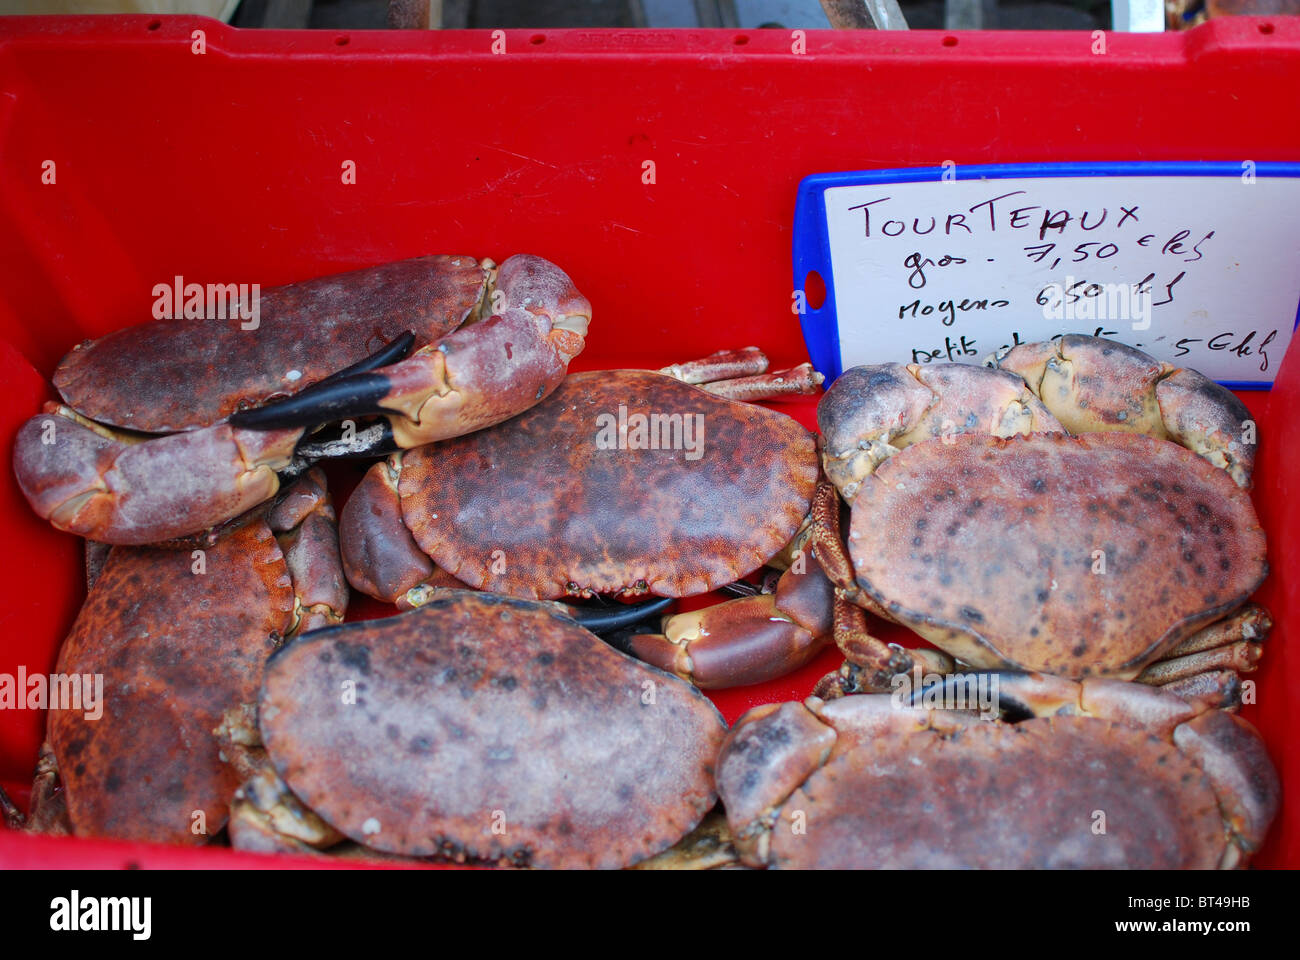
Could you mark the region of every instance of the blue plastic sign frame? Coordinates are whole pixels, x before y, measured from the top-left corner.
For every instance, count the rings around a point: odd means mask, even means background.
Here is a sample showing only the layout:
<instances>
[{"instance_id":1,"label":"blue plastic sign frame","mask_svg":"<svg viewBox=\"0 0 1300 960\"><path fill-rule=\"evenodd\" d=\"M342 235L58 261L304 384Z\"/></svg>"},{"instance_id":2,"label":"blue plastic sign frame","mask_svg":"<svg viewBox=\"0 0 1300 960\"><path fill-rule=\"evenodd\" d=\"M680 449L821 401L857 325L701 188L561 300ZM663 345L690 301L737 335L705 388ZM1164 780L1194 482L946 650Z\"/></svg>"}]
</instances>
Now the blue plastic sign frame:
<instances>
[{"instance_id":1,"label":"blue plastic sign frame","mask_svg":"<svg viewBox=\"0 0 1300 960\"><path fill-rule=\"evenodd\" d=\"M809 273L817 273L825 283L825 300L816 310L803 299L801 322L804 339L813 365L826 376L827 386L843 372L829 225L824 193L831 188L880 184L1021 178L1102 177L1241 177L1245 169L1243 163L1208 161L1164 162L1130 162L1050 163L1008 164L886 169L809 175L800 182L797 195L793 235L793 290L803 292ZM1256 162L1253 171L1255 177L1300 177L1300 163L1280 162ZM1271 389L1271 381L1219 381L1233 389ZM1300 328L1300 303L1297 303L1295 326Z\"/></svg>"}]
</instances>

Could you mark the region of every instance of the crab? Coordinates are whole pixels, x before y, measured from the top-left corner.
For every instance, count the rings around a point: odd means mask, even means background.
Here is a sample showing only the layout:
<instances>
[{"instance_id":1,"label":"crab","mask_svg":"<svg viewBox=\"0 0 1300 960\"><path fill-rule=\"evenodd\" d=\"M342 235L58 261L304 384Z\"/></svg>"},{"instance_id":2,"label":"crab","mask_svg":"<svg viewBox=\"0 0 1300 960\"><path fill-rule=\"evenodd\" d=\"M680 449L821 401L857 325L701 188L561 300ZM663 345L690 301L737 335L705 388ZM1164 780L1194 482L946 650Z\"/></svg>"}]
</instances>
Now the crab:
<instances>
[{"instance_id":1,"label":"crab","mask_svg":"<svg viewBox=\"0 0 1300 960\"><path fill-rule=\"evenodd\" d=\"M519 597L544 600L590 596L679 598L709 593L755 570L785 551L806 520L819 471L813 437L786 414L718 397L658 372L621 370L573 374L548 398L505 424L464 437L404 452L372 467L341 513L340 534L344 568L355 589L400 606L416 606L430 588L460 585ZM831 588L810 557L792 564L776 593L737 600L671 619L662 634L639 633L624 641L625 650L706 688L752 683L788 672L814 656L830 636Z\"/></svg>"},{"instance_id":2,"label":"crab","mask_svg":"<svg viewBox=\"0 0 1300 960\"><path fill-rule=\"evenodd\" d=\"M840 502L829 483L817 491L812 539L820 563L836 586L836 638L847 664L816 687L819 695L888 690L891 676L911 671L918 658L937 673L952 669L951 656L980 668L1010 667L1045 671L1072 678L1099 675L1166 685L1175 691L1219 690L1227 702L1239 695L1239 673L1253 670L1271 623L1266 611L1245 602L1266 576L1264 536L1248 494L1254 446L1242 440L1247 414L1232 393L1191 371L1176 371L1125 345L1073 335L1056 342L1020 345L996 360L1001 369L948 364L925 367L884 364L850 370L825 393L818 410L825 474L853 508L848 544L842 539ZM945 652L909 651L871 637L862 610L905 624Z\"/></svg>"},{"instance_id":3,"label":"crab","mask_svg":"<svg viewBox=\"0 0 1300 960\"><path fill-rule=\"evenodd\" d=\"M533 255L516 255L499 265L466 257L424 257L277 288L261 296L257 326L249 330L238 313L224 323L199 319L158 321L122 330L77 347L61 363L53 379L63 399L19 428L13 460L20 487L35 511L59 529L101 542L134 545L163 542L216 527L273 497L283 480L300 474L320 452L300 444L309 428L332 422L338 407L385 418L342 444L363 453L376 446L407 447L479 429L516 415L554 389L583 345L591 308L560 268Z\"/></svg>"},{"instance_id":4,"label":"crab","mask_svg":"<svg viewBox=\"0 0 1300 960\"><path fill-rule=\"evenodd\" d=\"M719 757L717 783L738 852L749 865L794 868L1228 868L1244 866L1263 841L1279 806L1279 781L1260 737L1249 723L1204 701L1194 701L1140 684L1097 678L1077 682L1040 674L1004 674L953 676L941 702L958 709L919 707L882 694L766 705L749 711L732 727ZM965 708L972 702L954 697L981 683L991 689L1003 714L1030 718L1012 722Z\"/></svg>"},{"instance_id":5,"label":"crab","mask_svg":"<svg viewBox=\"0 0 1300 960\"><path fill-rule=\"evenodd\" d=\"M223 829L237 781L211 732L227 710L256 696L267 656L283 639L342 621L349 595L339 562L333 509L320 470L310 471L287 488L275 503L250 515L199 556L188 550L116 546L109 554L62 649L56 667L57 676L97 678L103 693L95 713L52 704L26 824L30 830L156 842L204 844Z\"/></svg>"},{"instance_id":6,"label":"crab","mask_svg":"<svg viewBox=\"0 0 1300 960\"><path fill-rule=\"evenodd\" d=\"M296 638L272 655L266 667L256 709L229 715L224 725L233 764L252 774L240 793L230 831L233 845L245 849L306 850L331 847L344 837L373 850L401 856L545 868L622 868L666 850L695 828L716 801L712 772L726 724L707 698L688 684L618 652L579 627L555 605L462 590L445 592L416 610L385 619L321 630Z\"/></svg>"},{"instance_id":7,"label":"crab","mask_svg":"<svg viewBox=\"0 0 1300 960\"><path fill-rule=\"evenodd\" d=\"M908 653L873 639L864 627L863 607L905 625L956 659L979 668L1007 667L1038 670L1072 678L1096 675L1199 687L1219 670L1253 670L1270 620L1262 610L1245 603L1267 575L1264 534L1248 495L1219 470L1177 445L1136 434L1035 434L1002 439L973 433L911 446L885 463L858 489L846 551L839 533L839 504L828 484L818 492L815 542L823 566L839 586L843 628L837 638L850 663L818 690L889 689L890 677L913 667Z\"/></svg>"}]
</instances>

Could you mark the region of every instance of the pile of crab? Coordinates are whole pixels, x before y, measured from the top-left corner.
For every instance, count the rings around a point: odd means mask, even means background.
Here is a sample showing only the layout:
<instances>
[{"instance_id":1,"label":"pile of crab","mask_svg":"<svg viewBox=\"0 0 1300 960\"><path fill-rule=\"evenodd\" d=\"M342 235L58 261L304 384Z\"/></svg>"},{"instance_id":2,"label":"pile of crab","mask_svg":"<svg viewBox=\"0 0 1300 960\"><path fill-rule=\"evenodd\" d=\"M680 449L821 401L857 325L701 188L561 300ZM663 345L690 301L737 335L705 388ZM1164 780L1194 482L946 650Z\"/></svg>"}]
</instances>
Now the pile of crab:
<instances>
[{"instance_id":1,"label":"pile of crab","mask_svg":"<svg viewBox=\"0 0 1300 960\"><path fill-rule=\"evenodd\" d=\"M1228 390L1117 343L1074 335L1018 347L984 366L880 364L846 371L819 400L819 437L764 400L817 392L821 379L807 364L774 374L754 347L662 369L567 373L588 335L592 308L559 266L520 254L502 262L431 256L286 286L262 295L258 328L191 319L134 326L76 347L56 369L54 402L19 430L13 467L32 508L59 529L86 538L88 594L55 671L104 676L103 716L52 708L26 815L0 793L9 825L30 830L364 859L427 859L540 867L891 866L1239 866L1258 849L1278 808L1278 780L1257 732L1237 714L1271 622L1249 599L1266 575L1264 535L1248 495L1255 443L1248 413ZM801 668L833 645L845 660L802 701L756 707L729 729L703 689L763 683ZM374 459L337 515L322 463ZM909 649L874 637L867 615L907 626L932 646ZM393 616L344 623L351 589L397 607ZM673 614L673 602L722 591L734 598ZM923 675L944 697L919 696Z\"/></svg>"}]
</instances>

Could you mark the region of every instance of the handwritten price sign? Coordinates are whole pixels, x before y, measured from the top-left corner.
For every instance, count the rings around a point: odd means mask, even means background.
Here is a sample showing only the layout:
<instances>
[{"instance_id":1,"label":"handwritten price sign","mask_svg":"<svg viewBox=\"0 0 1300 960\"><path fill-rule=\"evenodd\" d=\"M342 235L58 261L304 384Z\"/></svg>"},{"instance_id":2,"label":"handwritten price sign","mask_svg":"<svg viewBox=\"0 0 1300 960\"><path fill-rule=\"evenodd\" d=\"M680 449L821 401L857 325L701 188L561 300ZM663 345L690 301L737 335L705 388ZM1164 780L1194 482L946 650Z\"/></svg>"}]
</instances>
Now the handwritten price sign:
<instances>
[{"instance_id":1,"label":"handwritten price sign","mask_svg":"<svg viewBox=\"0 0 1300 960\"><path fill-rule=\"evenodd\" d=\"M1296 326L1300 281L1300 165L1250 164L1049 165L883 171L812 176L802 183L796 215L795 256L796 307L803 306L804 332L815 364L831 378L852 365L875 362L979 362L1002 347L1068 333L1101 334L1234 386L1268 386ZM801 295L810 271L820 274L827 291L825 303L814 309Z\"/></svg>"}]
</instances>

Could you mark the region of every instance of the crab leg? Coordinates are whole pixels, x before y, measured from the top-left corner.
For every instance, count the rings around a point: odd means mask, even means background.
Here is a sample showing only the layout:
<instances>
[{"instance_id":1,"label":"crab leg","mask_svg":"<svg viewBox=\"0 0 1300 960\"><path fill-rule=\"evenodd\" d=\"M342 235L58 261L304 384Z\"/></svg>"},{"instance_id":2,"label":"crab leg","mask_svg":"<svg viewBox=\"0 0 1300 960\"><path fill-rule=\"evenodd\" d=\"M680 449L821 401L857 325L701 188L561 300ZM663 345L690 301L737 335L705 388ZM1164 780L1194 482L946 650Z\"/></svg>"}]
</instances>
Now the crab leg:
<instances>
[{"instance_id":1,"label":"crab leg","mask_svg":"<svg viewBox=\"0 0 1300 960\"><path fill-rule=\"evenodd\" d=\"M1242 705L1242 682L1238 673L1234 670L1218 670L1197 673L1184 679L1171 681L1158 687L1164 692L1174 694L1190 701L1210 703L1224 710L1235 711Z\"/></svg>"},{"instance_id":2,"label":"crab leg","mask_svg":"<svg viewBox=\"0 0 1300 960\"><path fill-rule=\"evenodd\" d=\"M236 849L267 853L288 853L311 854L325 850L342 842L346 838L300 802L284 784L267 759L263 767L236 789L231 805L228 829L231 845Z\"/></svg>"},{"instance_id":3,"label":"crab leg","mask_svg":"<svg viewBox=\"0 0 1300 960\"><path fill-rule=\"evenodd\" d=\"M722 350L702 359L665 367L657 371L686 383L699 386L706 391L738 401L750 402L788 395L815 393L825 379L808 362L787 370L768 374L768 359L758 348L750 346L739 350Z\"/></svg>"},{"instance_id":4,"label":"crab leg","mask_svg":"<svg viewBox=\"0 0 1300 960\"><path fill-rule=\"evenodd\" d=\"M1255 604L1248 604L1224 619L1204 627L1184 640L1161 659L1149 665L1132 680L1136 683L1156 687L1194 701L1212 701L1222 709L1236 709L1241 703L1241 674L1255 671L1262 655L1263 643L1272 627L1272 620L1267 611ZM862 654L850 648L844 650L848 662L838 676L832 675L824 679L818 695L846 692L873 692L869 685L856 683L861 671ZM877 687L876 691L888 690L888 686Z\"/></svg>"},{"instance_id":5,"label":"crab leg","mask_svg":"<svg viewBox=\"0 0 1300 960\"><path fill-rule=\"evenodd\" d=\"M48 740L41 746L31 795L30 814L27 820L27 828L33 831L61 835L71 834L72 830L67 808L66 793L61 789L58 761Z\"/></svg>"},{"instance_id":6,"label":"crab leg","mask_svg":"<svg viewBox=\"0 0 1300 960\"><path fill-rule=\"evenodd\" d=\"M0 810L9 829L54 835L67 835L73 832L67 813L66 796L60 785L57 760L48 741L41 744L31 792L28 815L24 814L0 787Z\"/></svg>"},{"instance_id":7,"label":"crab leg","mask_svg":"<svg viewBox=\"0 0 1300 960\"><path fill-rule=\"evenodd\" d=\"M294 591L294 606L291 623L286 635L290 636L342 622L348 602L348 588L340 557L335 513L323 473L318 469L313 469L292 486L270 512L267 521L282 551Z\"/></svg>"},{"instance_id":8,"label":"crab leg","mask_svg":"<svg viewBox=\"0 0 1300 960\"><path fill-rule=\"evenodd\" d=\"M112 545L93 540L86 540L84 544L85 572L86 587L87 591L93 588L94 584L101 572L111 550Z\"/></svg>"},{"instance_id":9,"label":"crab leg","mask_svg":"<svg viewBox=\"0 0 1300 960\"><path fill-rule=\"evenodd\" d=\"M704 358L661 368L658 372L692 385L700 385L722 380L745 377L766 373L769 363L768 359L759 348L751 346L737 350L721 350Z\"/></svg>"},{"instance_id":10,"label":"crab leg","mask_svg":"<svg viewBox=\"0 0 1300 960\"><path fill-rule=\"evenodd\" d=\"M702 388L712 393L734 400L748 402L791 395L809 395L817 392L824 380L823 375L815 371L810 363L804 363L787 370L725 380L719 382L704 384Z\"/></svg>"},{"instance_id":11,"label":"crab leg","mask_svg":"<svg viewBox=\"0 0 1300 960\"><path fill-rule=\"evenodd\" d=\"M1255 670L1262 653L1262 645L1247 641L1241 641L1230 645L1186 656L1161 660L1145 668L1135 681L1158 686L1177 680L1181 680L1208 670L1229 669L1240 672L1251 672Z\"/></svg>"},{"instance_id":12,"label":"crab leg","mask_svg":"<svg viewBox=\"0 0 1300 960\"><path fill-rule=\"evenodd\" d=\"M1175 693L1188 694L1210 687L1222 686L1222 681L1212 680L1225 672L1233 679L1231 696L1234 703L1240 699L1240 673L1249 673L1255 670L1263 652L1263 643L1272 629L1272 620L1267 611L1255 604L1247 604L1228 617L1204 627L1184 640L1161 659L1149 665L1134 680L1139 683L1160 686ZM1198 681L1197 676L1205 674L1207 679Z\"/></svg>"},{"instance_id":13,"label":"crab leg","mask_svg":"<svg viewBox=\"0 0 1300 960\"><path fill-rule=\"evenodd\" d=\"M3 814L6 829L19 830L23 829L26 823L26 817L4 789L0 786L0 814Z\"/></svg>"},{"instance_id":14,"label":"crab leg","mask_svg":"<svg viewBox=\"0 0 1300 960\"><path fill-rule=\"evenodd\" d=\"M823 678L815 688L815 695L826 699L851 693L890 691L892 677L911 672L919 663L926 672L947 673L953 669L954 661L944 653L929 649L907 649L895 644L887 644L869 632L865 609L889 620L888 614L858 588L841 530L841 504L835 489L829 482L821 482L813 498L811 541L818 560L835 587L834 639L847 660L840 670Z\"/></svg>"}]
</instances>

